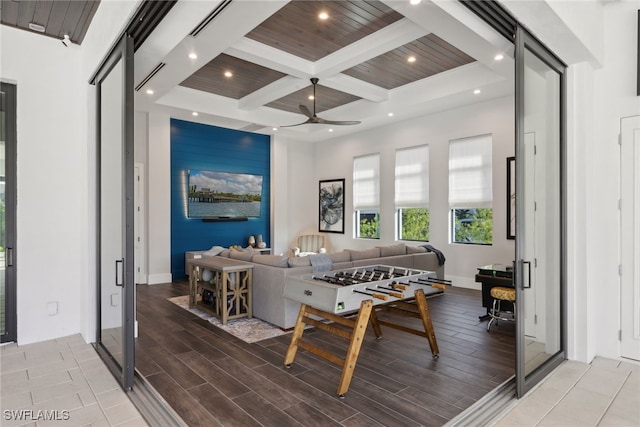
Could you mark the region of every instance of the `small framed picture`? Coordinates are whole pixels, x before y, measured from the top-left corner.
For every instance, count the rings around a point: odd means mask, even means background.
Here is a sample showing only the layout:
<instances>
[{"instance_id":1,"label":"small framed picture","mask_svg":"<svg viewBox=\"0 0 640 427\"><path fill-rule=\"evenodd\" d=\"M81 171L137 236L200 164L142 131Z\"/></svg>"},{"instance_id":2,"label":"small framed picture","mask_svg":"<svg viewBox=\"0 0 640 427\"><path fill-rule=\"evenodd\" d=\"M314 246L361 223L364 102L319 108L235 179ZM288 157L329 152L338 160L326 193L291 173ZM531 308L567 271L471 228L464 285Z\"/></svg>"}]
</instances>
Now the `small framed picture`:
<instances>
[{"instance_id":1,"label":"small framed picture","mask_svg":"<svg viewBox=\"0 0 640 427\"><path fill-rule=\"evenodd\" d=\"M334 179L332 180L323 180L319 181L319 232L325 232L340 233L344 234L344 195L345 179Z\"/></svg>"}]
</instances>

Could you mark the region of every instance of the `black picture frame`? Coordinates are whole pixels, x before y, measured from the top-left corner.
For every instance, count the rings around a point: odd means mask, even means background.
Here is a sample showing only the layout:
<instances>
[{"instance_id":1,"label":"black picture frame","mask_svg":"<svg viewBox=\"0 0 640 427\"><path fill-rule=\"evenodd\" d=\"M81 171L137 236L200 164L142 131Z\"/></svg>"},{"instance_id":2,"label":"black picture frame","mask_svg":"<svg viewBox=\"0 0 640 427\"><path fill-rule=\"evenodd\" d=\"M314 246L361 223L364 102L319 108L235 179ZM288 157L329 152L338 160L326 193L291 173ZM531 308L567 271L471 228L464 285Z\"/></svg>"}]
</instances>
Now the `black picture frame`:
<instances>
[{"instance_id":1,"label":"black picture frame","mask_svg":"<svg viewBox=\"0 0 640 427\"><path fill-rule=\"evenodd\" d=\"M512 240L516 238L516 204L515 181L515 157L508 157L506 160L506 206L506 238Z\"/></svg>"},{"instance_id":2,"label":"black picture frame","mask_svg":"<svg viewBox=\"0 0 640 427\"><path fill-rule=\"evenodd\" d=\"M344 234L344 211L345 189L345 178L341 179L321 180L319 182L319 232L338 233Z\"/></svg>"}]
</instances>

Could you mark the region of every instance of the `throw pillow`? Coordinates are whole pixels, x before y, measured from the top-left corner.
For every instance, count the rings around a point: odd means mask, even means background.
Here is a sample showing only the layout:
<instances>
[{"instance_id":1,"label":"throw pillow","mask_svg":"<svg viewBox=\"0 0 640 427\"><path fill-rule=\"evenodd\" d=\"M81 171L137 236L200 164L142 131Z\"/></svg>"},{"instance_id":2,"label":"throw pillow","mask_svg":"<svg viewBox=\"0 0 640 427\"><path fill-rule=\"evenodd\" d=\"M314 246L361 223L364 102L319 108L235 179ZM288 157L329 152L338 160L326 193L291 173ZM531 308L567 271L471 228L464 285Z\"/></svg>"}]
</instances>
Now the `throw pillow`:
<instances>
[{"instance_id":1,"label":"throw pillow","mask_svg":"<svg viewBox=\"0 0 640 427\"><path fill-rule=\"evenodd\" d=\"M220 254L225 248L224 248L220 246L213 246L212 248L204 252L203 251L203 256L215 256Z\"/></svg>"}]
</instances>

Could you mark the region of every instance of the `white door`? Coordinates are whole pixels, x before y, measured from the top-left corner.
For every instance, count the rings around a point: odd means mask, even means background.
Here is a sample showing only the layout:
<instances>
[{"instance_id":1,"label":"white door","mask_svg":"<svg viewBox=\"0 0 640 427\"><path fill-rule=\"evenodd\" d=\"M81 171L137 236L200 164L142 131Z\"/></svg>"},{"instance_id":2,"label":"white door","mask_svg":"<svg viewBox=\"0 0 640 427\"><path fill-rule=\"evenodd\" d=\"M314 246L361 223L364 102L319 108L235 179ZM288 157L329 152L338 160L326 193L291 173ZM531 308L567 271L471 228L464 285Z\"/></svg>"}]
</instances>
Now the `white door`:
<instances>
[{"instance_id":1,"label":"white door","mask_svg":"<svg viewBox=\"0 0 640 427\"><path fill-rule=\"evenodd\" d=\"M621 357L640 360L640 116L625 118L621 119L621 275Z\"/></svg>"}]
</instances>

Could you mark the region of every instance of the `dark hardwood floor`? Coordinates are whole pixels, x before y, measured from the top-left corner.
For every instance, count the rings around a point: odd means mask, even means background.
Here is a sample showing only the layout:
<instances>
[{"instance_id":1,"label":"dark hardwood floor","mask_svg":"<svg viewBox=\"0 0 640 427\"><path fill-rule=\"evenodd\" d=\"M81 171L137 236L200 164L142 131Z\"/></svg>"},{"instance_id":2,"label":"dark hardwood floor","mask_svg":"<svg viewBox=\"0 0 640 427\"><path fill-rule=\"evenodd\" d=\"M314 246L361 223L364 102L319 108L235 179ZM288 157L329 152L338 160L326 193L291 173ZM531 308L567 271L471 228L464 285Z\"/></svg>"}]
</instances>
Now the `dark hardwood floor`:
<instances>
[{"instance_id":1,"label":"dark hardwood floor","mask_svg":"<svg viewBox=\"0 0 640 427\"><path fill-rule=\"evenodd\" d=\"M283 367L283 359L290 340L290 334L250 344L238 339L172 303L167 298L189 293L187 281L170 284L137 287L137 315L140 331L136 343L136 367L184 420L189 426L282 426L293 425L316 426L441 426L513 375L515 363L515 326L502 322L488 334L485 323L477 320L482 312L480 291L447 287L445 295L429 299L429 306L440 351L440 359L432 359L427 339L383 327L383 339L377 341L370 326L363 344L350 388L343 400L335 394L341 371L338 367L301 349L290 369ZM348 342L314 329L305 332L305 337L343 355ZM409 324L419 319L400 318Z\"/></svg>"}]
</instances>

